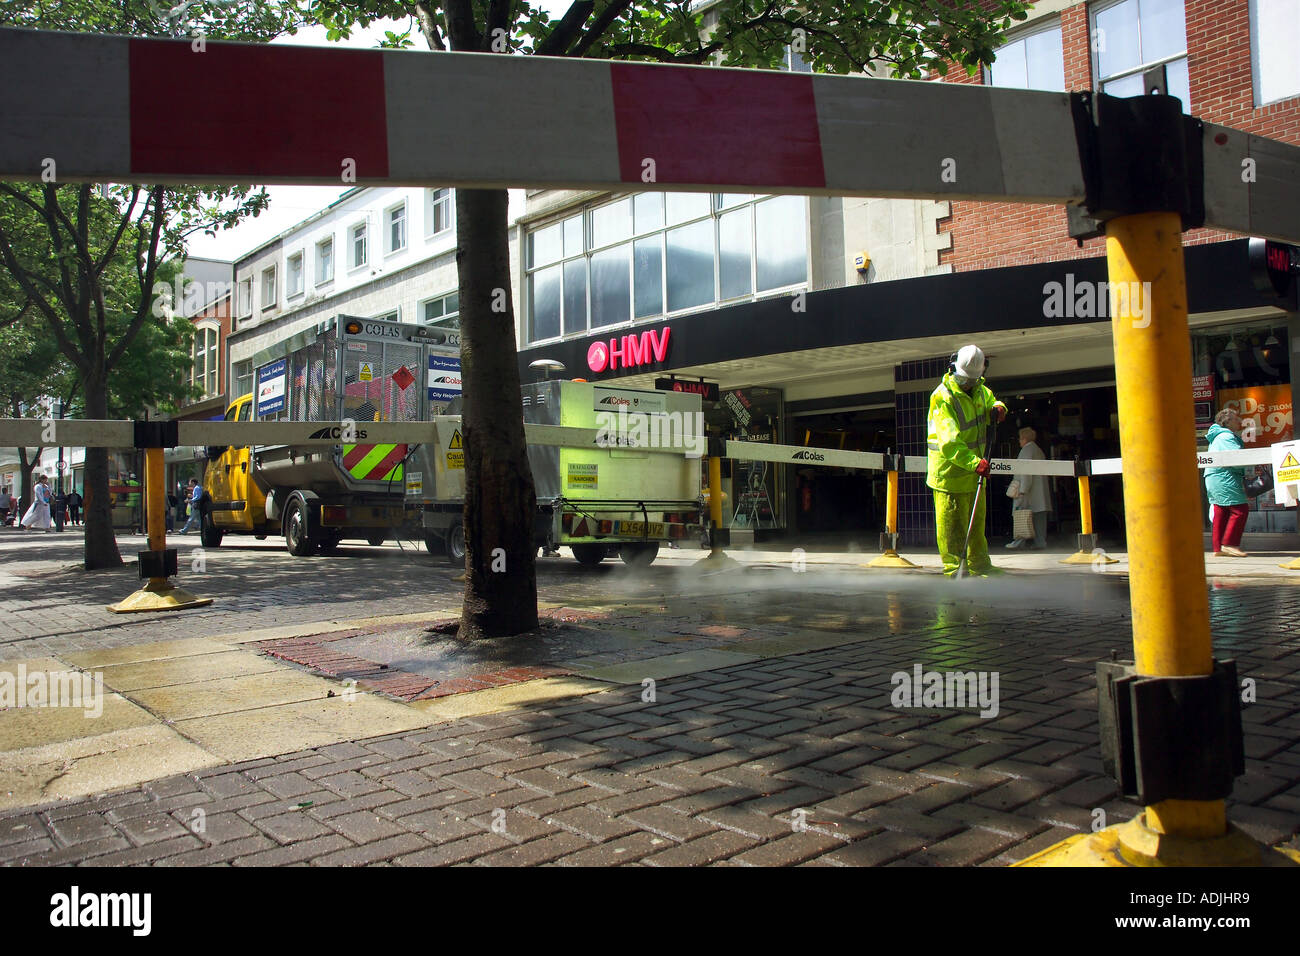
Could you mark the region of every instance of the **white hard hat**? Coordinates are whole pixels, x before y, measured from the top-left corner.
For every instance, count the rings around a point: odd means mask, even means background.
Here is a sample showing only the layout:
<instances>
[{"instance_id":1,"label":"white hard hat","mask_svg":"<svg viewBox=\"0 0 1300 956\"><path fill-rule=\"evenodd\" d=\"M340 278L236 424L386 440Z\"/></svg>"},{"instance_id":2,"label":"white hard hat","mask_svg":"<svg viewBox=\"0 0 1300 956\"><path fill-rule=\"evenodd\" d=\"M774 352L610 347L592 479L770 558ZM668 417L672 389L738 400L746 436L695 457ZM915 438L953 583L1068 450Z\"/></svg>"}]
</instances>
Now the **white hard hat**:
<instances>
[{"instance_id":1,"label":"white hard hat","mask_svg":"<svg viewBox=\"0 0 1300 956\"><path fill-rule=\"evenodd\" d=\"M972 381L978 380L983 374L986 366L985 355L979 347L972 344L962 347L956 354L952 362L954 376Z\"/></svg>"}]
</instances>

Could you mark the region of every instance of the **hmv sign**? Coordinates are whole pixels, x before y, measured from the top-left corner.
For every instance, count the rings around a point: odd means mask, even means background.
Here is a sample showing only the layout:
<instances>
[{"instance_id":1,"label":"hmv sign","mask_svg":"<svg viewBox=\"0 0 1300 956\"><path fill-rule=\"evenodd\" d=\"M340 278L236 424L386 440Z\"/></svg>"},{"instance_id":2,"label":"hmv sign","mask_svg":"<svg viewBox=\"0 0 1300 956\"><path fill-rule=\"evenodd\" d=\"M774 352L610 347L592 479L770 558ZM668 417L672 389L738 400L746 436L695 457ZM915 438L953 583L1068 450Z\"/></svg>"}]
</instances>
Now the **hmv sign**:
<instances>
[{"instance_id":1,"label":"hmv sign","mask_svg":"<svg viewBox=\"0 0 1300 956\"><path fill-rule=\"evenodd\" d=\"M589 368L593 373L626 369L663 362L667 357L671 329L665 326L661 331L651 330L636 334L592 342L588 349L587 359Z\"/></svg>"}]
</instances>

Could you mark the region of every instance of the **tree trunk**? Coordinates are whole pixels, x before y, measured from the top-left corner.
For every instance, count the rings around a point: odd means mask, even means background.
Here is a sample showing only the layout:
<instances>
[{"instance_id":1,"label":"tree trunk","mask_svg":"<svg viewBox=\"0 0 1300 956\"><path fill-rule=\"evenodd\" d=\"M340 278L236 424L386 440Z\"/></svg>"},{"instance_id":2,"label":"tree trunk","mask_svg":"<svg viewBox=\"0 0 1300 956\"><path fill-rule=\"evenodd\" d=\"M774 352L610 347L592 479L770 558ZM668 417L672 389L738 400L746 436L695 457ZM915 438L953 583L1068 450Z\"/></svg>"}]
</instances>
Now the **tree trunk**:
<instances>
[{"instance_id":1,"label":"tree trunk","mask_svg":"<svg viewBox=\"0 0 1300 956\"><path fill-rule=\"evenodd\" d=\"M464 512L466 551L466 581L460 636L470 639L517 634L538 626L534 541L535 491L526 451L508 253L508 196L505 190L456 189L460 305L466 487Z\"/></svg>"},{"instance_id":2,"label":"tree trunk","mask_svg":"<svg viewBox=\"0 0 1300 956\"><path fill-rule=\"evenodd\" d=\"M117 567L123 564L112 525L112 499L109 492L108 448L85 448L83 517L85 533L84 546L85 568L89 570ZM85 417L90 420L104 420L108 418L106 381L102 379L95 381L87 379L85 383Z\"/></svg>"},{"instance_id":3,"label":"tree trunk","mask_svg":"<svg viewBox=\"0 0 1300 956\"><path fill-rule=\"evenodd\" d=\"M18 522L22 518L33 499L33 470L40 461L44 448L37 447L34 461L28 459L27 448L19 446L18 451L20 462L19 505Z\"/></svg>"}]
</instances>

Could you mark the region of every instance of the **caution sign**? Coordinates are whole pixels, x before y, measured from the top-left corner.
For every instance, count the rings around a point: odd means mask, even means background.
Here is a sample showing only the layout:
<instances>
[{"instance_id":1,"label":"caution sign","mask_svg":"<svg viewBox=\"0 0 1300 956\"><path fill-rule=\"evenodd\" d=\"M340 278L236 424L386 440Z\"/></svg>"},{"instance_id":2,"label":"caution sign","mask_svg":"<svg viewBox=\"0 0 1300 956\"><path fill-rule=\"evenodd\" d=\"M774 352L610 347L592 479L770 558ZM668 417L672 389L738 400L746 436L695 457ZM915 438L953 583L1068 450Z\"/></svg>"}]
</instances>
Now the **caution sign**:
<instances>
[{"instance_id":1,"label":"caution sign","mask_svg":"<svg viewBox=\"0 0 1300 956\"><path fill-rule=\"evenodd\" d=\"M454 430L446 455L446 467L449 469L465 469L464 461L463 440L459 429Z\"/></svg>"},{"instance_id":2,"label":"caution sign","mask_svg":"<svg viewBox=\"0 0 1300 956\"><path fill-rule=\"evenodd\" d=\"M594 463L579 463L569 462L567 473L567 487L588 490L596 490L598 486L598 465Z\"/></svg>"},{"instance_id":3,"label":"caution sign","mask_svg":"<svg viewBox=\"0 0 1300 956\"><path fill-rule=\"evenodd\" d=\"M363 362L360 366L358 380L364 382L373 381L373 367L371 363Z\"/></svg>"},{"instance_id":4,"label":"caution sign","mask_svg":"<svg viewBox=\"0 0 1300 956\"><path fill-rule=\"evenodd\" d=\"M1294 505L1300 495L1300 442L1291 441L1273 444L1271 448L1274 477L1276 503L1284 505Z\"/></svg>"}]
</instances>

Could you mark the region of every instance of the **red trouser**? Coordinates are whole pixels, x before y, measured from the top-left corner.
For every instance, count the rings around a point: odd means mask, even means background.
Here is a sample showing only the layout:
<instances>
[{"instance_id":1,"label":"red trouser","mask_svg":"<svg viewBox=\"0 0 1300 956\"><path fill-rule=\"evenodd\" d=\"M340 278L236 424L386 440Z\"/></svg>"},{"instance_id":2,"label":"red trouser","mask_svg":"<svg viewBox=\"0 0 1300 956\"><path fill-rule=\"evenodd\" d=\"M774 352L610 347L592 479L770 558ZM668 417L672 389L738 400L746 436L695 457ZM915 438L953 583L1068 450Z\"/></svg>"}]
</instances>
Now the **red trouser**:
<instances>
[{"instance_id":1,"label":"red trouser","mask_svg":"<svg viewBox=\"0 0 1300 956\"><path fill-rule=\"evenodd\" d=\"M1214 505L1214 513L1212 529L1212 551L1218 552L1224 544L1235 548L1239 547L1249 511L1248 503L1228 506Z\"/></svg>"}]
</instances>

